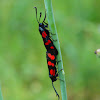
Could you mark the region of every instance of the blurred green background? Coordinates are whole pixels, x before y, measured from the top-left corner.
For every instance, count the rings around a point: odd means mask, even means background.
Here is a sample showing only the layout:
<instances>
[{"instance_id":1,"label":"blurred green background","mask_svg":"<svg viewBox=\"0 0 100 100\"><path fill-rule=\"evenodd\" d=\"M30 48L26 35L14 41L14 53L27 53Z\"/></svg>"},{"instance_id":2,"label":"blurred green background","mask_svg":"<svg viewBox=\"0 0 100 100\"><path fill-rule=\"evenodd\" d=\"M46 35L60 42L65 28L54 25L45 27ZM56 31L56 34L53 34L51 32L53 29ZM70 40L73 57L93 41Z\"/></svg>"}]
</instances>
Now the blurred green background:
<instances>
[{"instance_id":1,"label":"blurred green background","mask_svg":"<svg viewBox=\"0 0 100 100\"><path fill-rule=\"evenodd\" d=\"M46 58L46 50L43 44L43 42L38 30L38 24L36 20L36 16L35 9L32 8L35 6L38 8L38 18L40 10L42 13L41 23L43 19L45 12L44 0L6 0L0 0L0 83L2 88L2 92L4 100L56 100L58 99L52 87L51 81L49 78L47 65ZM52 0L53 7L56 26L60 43L64 67L66 81L68 100L100 100L100 59L93 53L96 49L100 48L100 0ZM55 87L60 95L61 97L60 90L60 84L59 80L54 83ZM47 23L47 18L46 21Z\"/></svg>"}]
</instances>

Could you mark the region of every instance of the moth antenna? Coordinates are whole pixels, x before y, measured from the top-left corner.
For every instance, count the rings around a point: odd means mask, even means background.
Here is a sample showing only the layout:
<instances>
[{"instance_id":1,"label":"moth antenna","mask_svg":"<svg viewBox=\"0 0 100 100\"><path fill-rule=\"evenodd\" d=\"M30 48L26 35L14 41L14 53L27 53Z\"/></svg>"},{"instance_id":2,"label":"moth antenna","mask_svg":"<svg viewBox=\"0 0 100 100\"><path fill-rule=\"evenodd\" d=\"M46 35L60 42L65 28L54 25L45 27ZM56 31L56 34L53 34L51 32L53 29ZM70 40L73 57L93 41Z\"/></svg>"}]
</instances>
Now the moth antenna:
<instances>
[{"instance_id":1,"label":"moth antenna","mask_svg":"<svg viewBox=\"0 0 100 100\"><path fill-rule=\"evenodd\" d=\"M34 7L36 11L36 17L38 24L39 22L37 18L37 7Z\"/></svg>"},{"instance_id":2,"label":"moth antenna","mask_svg":"<svg viewBox=\"0 0 100 100\"><path fill-rule=\"evenodd\" d=\"M40 12L39 23L40 21L40 19L42 15L42 12Z\"/></svg>"},{"instance_id":3,"label":"moth antenna","mask_svg":"<svg viewBox=\"0 0 100 100\"><path fill-rule=\"evenodd\" d=\"M58 100L59 100L60 96L59 98L59 95L56 90L53 84L53 83L52 81L52 85L54 89L54 92L55 90L57 97L58 95Z\"/></svg>"},{"instance_id":4,"label":"moth antenna","mask_svg":"<svg viewBox=\"0 0 100 100\"><path fill-rule=\"evenodd\" d=\"M45 15L44 19L42 23L44 22L45 24L46 14L46 9L45 11Z\"/></svg>"},{"instance_id":5,"label":"moth antenna","mask_svg":"<svg viewBox=\"0 0 100 100\"><path fill-rule=\"evenodd\" d=\"M45 15L44 19L42 23L44 23L48 26L49 25L45 22L46 16L46 9L45 11Z\"/></svg>"}]
</instances>

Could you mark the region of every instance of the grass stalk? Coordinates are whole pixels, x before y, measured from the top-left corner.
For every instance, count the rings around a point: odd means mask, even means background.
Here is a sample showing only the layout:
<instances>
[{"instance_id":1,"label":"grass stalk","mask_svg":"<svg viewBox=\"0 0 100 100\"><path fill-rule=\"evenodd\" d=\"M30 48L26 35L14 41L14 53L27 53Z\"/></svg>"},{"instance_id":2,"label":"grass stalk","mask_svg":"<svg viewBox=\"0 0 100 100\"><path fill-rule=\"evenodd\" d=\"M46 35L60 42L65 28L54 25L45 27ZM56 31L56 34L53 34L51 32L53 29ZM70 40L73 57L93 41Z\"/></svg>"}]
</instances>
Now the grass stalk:
<instances>
[{"instance_id":1,"label":"grass stalk","mask_svg":"<svg viewBox=\"0 0 100 100\"><path fill-rule=\"evenodd\" d=\"M1 89L1 86L0 89L0 100L3 100Z\"/></svg>"},{"instance_id":2,"label":"grass stalk","mask_svg":"<svg viewBox=\"0 0 100 100\"><path fill-rule=\"evenodd\" d=\"M52 35L52 39L56 40L57 39L56 43L55 41L54 44L56 47L58 51L57 60L57 61L61 60L62 61L58 63L58 71L60 71L59 73L59 77L61 80L60 79L60 84L61 90L62 100L67 100L67 95L66 86L65 77L64 70L61 71L59 70L63 69L63 64L61 52L60 47L59 41L56 28L54 17L53 13L52 4L51 0L44 0L46 11L48 22L48 23L51 33L52 33L57 35ZM65 81L62 81L63 80Z\"/></svg>"}]
</instances>

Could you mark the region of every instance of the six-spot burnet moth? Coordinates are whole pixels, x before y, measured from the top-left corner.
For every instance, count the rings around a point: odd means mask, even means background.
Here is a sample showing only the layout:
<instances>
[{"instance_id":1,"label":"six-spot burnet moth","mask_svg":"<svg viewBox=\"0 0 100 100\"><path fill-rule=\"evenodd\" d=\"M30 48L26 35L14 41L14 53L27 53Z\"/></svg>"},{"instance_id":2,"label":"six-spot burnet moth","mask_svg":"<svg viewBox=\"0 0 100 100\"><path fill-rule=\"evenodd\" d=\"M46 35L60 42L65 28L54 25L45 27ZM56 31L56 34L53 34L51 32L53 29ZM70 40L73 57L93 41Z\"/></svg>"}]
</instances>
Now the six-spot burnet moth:
<instances>
[{"instance_id":1,"label":"six-spot burnet moth","mask_svg":"<svg viewBox=\"0 0 100 100\"><path fill-rule=\"evenodd\" d=\"M40 11L40 17L38 22L37 15L37 8L35 6L36 12L36 18L39 25L39 31L42 37L45 47L47 50L48 52L49 50L52 54L57 55L58 55L58 52L56 48L53 43L53 40L51 39L49 30L45 29L49 26L48 25L45 21L46 17L46 12L45 15L44 19L42 23L40 23L41 13ZM45 26L45 24L46 24L46 25Z\"/></svg>"},{"instance_id":2,"label":"six-spot burnet moth","mask_svg":"<svg viewBox=\"0 0 100 100\"><path fill-rule=\"evenodd\" d=\"M46 54L48 68L49 72L49 76L52 81L52 85L55 91L57 96L58 96L58 100L59 99L59 95L56 90L53 84L53 82L57 80L58 75L56 66L57 62L56 56L58 55L58 51L54 45L53 43L53 39L51 39L49 30L47 29L48 27L48 25L45 21L46 17L46 13L45 11L45 16L43 21L44 22L40 23L40 19L42 14L40 11L40 16L38 21L37 16L37 9L38 8L34 7L36 11L36 18L39 25L39 31L42 37L44 44L45 47L47 51Z\"/></svg>"}]
</instances>

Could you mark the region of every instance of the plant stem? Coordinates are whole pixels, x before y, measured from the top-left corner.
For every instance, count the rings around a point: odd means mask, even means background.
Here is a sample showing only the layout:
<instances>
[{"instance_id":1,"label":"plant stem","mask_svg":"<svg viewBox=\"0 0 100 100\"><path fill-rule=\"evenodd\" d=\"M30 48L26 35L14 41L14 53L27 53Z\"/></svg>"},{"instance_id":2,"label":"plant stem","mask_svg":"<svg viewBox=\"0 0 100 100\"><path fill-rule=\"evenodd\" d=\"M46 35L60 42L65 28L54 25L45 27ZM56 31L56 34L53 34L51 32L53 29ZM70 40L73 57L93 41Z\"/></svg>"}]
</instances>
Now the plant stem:
<instances>
[{"instance_id":1,"label":"plant stem","mask_svg":"<svg viewBox=\"0 0 100 100\"><path fill-rule=\"evenodd\" d=\"M1 89L1 86L0 89L0 100L3 100Z\"/></svg>"},{"instance_id":2,"label":"plant stem","mask_svg":"<svg viewBox=\"0 0 100 100\"><path fill-rule=\"evenodd\" d=\"M56 40L57 39L56 43L55 41L54 44L56 47L58 51L57 60L57 61L62 60L58 63L58 67L59 77L61 80L60 79L60 84L61 90L62 100L67 100L67 95L66 86L65 77L64 70L60 71L62 68L63 70L63 63L61 53L59 41L56 28L55 21L54 19L52 5L51 0L44 0L46 11L47 15L48 23L51 33L55 34L57 35L52 35L52 39ZM65 81L62 81L63 80Z\"/></svg>"}]
</instances>

